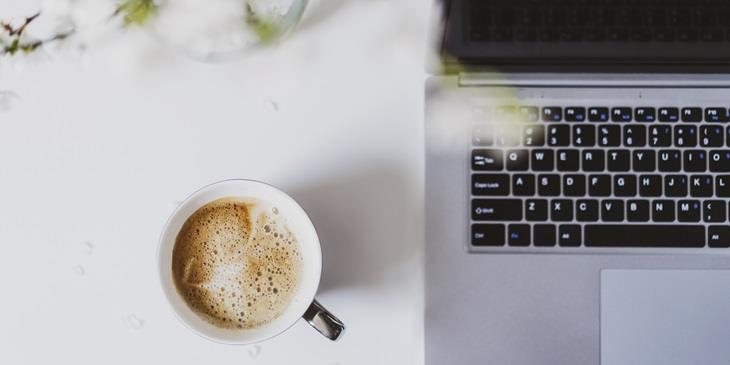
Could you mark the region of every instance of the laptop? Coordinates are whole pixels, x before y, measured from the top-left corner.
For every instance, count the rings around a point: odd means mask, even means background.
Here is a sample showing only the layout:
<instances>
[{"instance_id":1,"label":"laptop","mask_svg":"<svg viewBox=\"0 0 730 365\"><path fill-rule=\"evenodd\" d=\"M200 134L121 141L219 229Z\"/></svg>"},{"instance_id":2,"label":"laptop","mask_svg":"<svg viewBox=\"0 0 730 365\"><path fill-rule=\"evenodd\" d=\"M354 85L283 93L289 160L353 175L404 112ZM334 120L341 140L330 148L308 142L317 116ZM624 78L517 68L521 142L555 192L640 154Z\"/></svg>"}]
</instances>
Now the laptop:
<instances>
[{"instance_id":1,"label":"laptop","mask_svg":"<svg viewBox=\"0 0 730 365\"><path fill-rule=\"evenodd\" d=\"M437 21L440 66L426 82L426 304L425 337L426 364L559 364L563 365L666 364L730 364L730 244L730 3L718 0L442 0Z\"/></svg>"}]
</instances>

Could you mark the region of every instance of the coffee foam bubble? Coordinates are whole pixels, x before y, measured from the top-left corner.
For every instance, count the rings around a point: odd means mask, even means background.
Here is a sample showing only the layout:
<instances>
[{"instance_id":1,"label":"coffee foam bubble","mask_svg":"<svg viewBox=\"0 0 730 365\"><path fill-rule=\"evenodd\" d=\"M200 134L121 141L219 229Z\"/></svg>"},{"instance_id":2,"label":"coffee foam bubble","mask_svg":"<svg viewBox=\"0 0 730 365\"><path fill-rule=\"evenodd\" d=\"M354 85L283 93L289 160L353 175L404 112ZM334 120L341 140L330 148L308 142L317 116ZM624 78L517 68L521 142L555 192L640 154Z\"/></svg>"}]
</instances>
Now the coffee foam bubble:
<instances>
[{"instance_id":1,"label":"coffee foam bubble","mask_svg":"<svg viewBox=\"0 0 730 365\"><path fill-rule=\"evenodd\" d=\"M178 291L190 307L203 318L218 327L234 329L250 329L266 324L277 318L288 306L297 288L302 260L297 239L281 220L277 210L262 202L249 199L223 198L209 203L199 209L189 217L178 234L173 252L173 278Z\"/></svg>"}]
</instances>

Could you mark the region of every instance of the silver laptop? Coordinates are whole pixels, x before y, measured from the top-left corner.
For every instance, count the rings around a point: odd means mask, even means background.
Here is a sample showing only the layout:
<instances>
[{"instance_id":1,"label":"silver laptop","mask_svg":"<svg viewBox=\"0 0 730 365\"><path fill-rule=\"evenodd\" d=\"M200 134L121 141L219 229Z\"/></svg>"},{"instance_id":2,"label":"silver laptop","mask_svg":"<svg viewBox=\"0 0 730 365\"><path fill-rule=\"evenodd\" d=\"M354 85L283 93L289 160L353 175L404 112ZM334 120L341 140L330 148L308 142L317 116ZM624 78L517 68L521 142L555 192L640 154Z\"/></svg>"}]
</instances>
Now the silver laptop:
<instances>
[{"instance_id":1,"label":"silver laptop","mask_svg":"<svg viewBox=\"0 0 730 365\"><path fill-rule=\"evenodd\" d=\"M442 70L428 79L426 89L426 364L578 364L730 364L730 357L730 179L730 2L711 0L443 0L438 21Z\"/></svg>"}]
</instances>

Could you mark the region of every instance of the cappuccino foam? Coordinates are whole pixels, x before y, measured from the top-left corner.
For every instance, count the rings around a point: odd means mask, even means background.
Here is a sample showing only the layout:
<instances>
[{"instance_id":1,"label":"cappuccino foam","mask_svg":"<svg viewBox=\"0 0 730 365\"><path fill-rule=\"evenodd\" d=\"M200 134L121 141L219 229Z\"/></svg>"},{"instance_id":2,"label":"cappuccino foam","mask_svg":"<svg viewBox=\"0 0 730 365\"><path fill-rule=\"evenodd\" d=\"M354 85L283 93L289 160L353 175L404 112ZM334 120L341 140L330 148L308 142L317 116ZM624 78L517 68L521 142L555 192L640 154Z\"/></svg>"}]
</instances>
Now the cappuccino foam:
<instances>
[{"instance_id":1,"label":"cappuccino foam","mask_svg":"<svg viewBox=\"0 0 730 365\"><path fill-rule=\"evenodd\" d=\"M276 208L267 207L266 203L250 199L234 198L223 198L209 203L200 208L189 217L178 234L173 251L172 268L174 281L178 292L195 312L204 319L217 327L233 329L250 329L266 324L280 316L288 306L297 288L301 269L301 255L297 240L282 221Z\"/></svg>"}]
</instances>

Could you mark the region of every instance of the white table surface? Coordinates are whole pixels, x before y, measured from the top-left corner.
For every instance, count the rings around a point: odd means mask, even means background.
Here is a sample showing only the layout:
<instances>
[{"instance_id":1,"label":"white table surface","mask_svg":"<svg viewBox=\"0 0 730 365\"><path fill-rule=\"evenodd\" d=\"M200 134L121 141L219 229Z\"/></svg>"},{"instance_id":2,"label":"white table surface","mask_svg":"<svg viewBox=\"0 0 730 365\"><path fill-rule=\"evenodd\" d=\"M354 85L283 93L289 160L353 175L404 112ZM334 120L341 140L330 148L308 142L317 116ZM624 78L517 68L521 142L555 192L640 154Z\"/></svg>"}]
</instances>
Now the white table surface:
<instances>
[{"instance_id":1,"label":"white table surface","mask_svg":"<svg viewBox=\"0 0 730 365\"><path fill-rule=\"evenodd\" d=\"M163 48L146 34L132 30L89 45L85 53L69 51L1 62L0 77L0 363L5 364L296 364L419 364L423 362L423 109L425 34L429 3L421 0L325 0L311 5L298 32L279 47L223 64L202 64ZM323 241L324 271L318 299L347 323L347 334L337 343L328 342L302 321L276 339L252 346L221 346L198 337L179 324L159 292L154 253L161 228L176 204L194 190L210 182L235 177L265 180L291 193L311 215ZM0 18L31 13L41 0L1 0Z\"/></svg>"}]
</instances>

